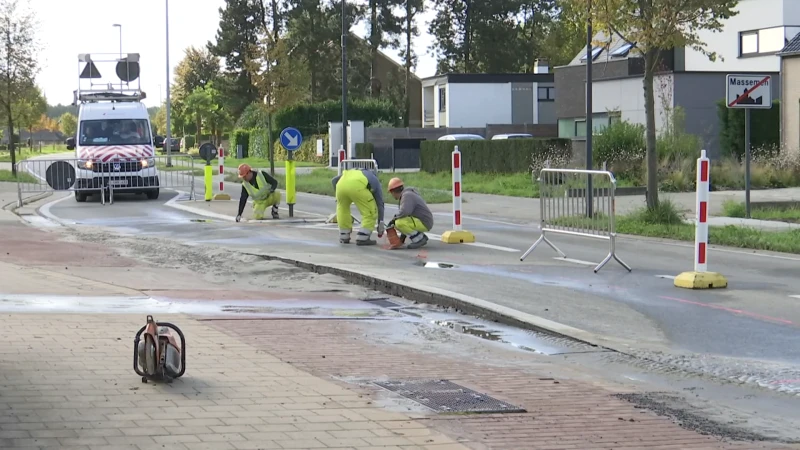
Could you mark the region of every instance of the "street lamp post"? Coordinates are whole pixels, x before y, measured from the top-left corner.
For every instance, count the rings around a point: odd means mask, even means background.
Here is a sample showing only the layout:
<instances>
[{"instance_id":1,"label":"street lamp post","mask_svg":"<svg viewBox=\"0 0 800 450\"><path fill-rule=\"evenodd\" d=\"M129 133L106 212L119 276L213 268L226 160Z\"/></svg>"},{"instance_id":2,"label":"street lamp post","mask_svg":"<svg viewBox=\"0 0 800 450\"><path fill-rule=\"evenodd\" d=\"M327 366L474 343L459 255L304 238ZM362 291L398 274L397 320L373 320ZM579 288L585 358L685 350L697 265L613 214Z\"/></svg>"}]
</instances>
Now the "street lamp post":
<instances>
[{"instance_id":1,"label":"street lamp post","mask_svg":"<svg viewBox=\"0 0 800 450\"><path fill-rule=\"evenodd\" d=\"M347 129L347 60L346 43L348 31L346 13L346 0L342 0L342 24L341 49L342 89L342 144L345 151L346 157L350 157L350 150L347 141L348 134ZM341 165L341 161L339 161L339 165Z\"/></svg>"},{"instance_id":2,"label":"street lamp post","mask_svg":"<svg viewBox=\"0 0 800 450\"><path fill-rule=\"evenodd\" d=\"M592 87L592 68L594 48L593 49L592 10L592 0L589 0L587 11L587 45L586 49L587 53L586 78L586 170L593 170L593 124L592 117L593 103L592 98L593 94ZM587 175L586 205L588 217L593 217L593 197L592 174Z\"/></svg>"},{"instance_id":3,"label":"street lamp post","mask_svg":"<svg viewBox=\"0 0 800 450\"><path fill-rule=\"evenodd\" d=\"M121 60L122 58L122 25L120 24L113 24L113 27L115 27L119 29L119 56Z\"/></svg>"},{"instance_id":4,"label":"street lamp post","mask_svg":"<svg viewBox=\"0 0 800 450\"><path fill-rule=\"evenodd\" d=\"M171 149L172 145L171 140L171 108L170 85L170 67L169 56L170 52L169 47L169 0L165 0L165 4L166 40L166 136L165 136L167 148L167 166L171 168Z\"/></svg>"}]
</instances>

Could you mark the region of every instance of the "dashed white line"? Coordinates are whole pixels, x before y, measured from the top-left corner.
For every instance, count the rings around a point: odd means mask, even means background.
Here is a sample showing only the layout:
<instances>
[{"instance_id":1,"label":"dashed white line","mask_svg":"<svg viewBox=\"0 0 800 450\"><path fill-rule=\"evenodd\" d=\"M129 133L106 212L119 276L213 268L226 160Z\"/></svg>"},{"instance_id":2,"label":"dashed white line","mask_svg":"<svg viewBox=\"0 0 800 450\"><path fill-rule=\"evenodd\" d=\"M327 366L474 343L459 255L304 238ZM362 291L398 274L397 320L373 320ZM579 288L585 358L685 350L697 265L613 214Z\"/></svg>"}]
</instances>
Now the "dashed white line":
<instances>
[{"instance_id":1,"label":"dashed white line","mask_svg":"<svg viewBox=\"0 0 800 450\"><path fill-rule=\"evenodd\" d=\"M788 297L800 299L800 295L791 295Z\"/></svg>"}]
</instances>

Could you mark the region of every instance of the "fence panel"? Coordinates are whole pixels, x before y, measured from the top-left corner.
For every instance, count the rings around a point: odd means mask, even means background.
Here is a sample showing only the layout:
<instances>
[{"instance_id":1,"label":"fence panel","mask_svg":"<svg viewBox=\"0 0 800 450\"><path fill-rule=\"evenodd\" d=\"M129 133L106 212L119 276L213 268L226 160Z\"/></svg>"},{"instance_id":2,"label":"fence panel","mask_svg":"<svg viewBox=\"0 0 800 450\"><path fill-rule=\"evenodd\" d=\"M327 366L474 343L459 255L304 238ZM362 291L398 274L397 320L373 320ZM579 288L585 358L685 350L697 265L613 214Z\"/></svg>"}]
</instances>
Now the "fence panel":
<instances>
[{"instance_id":1,"label":"fence panel","mask_svg":"<svg viewBox=\"0 0 800 450\"><path fill-rule=\"evenodd\" d=\"M523 260L543 241L562 257L566 258L565 254L548 238L548 234L560 234L605 240L609 241L609 254L594 269L595 274L613 258L629 271L633 270L616 255L615 204L616 180L611 172L602 170L581 170L545 168L541 170L539 177L541 230L541 236L519 259Z\"/></svg>"},{"instance_id":2,"label":"fence panel","mask_svg":"<svg viewBox=\"0 0 800 450\"><path fill-rule=\"evenodd\" d=\"M367 169L373 171L377 176L378 172L378 165L375 159L344 159L341 164L341 170L362 169Z\"/></svg>"},{"instance_id":3,"label":"fence panel","mask_svg":"<svg viewBox=\"0 0 800 450\"><path fill-rule=\"evenodd\" d=\"M105 197L102 186L95 186L83 184L79 182L78 174L86 168L87 161L72 159L37 159L20 160L16 165L18 176L17 186L18 192L18 204L21 208L25 195L35 195L60 191L74 192L86 195L101 194L101 202L105 203ZM91 166L91 162L87 163Z\"/></svg>"}]
</instances>

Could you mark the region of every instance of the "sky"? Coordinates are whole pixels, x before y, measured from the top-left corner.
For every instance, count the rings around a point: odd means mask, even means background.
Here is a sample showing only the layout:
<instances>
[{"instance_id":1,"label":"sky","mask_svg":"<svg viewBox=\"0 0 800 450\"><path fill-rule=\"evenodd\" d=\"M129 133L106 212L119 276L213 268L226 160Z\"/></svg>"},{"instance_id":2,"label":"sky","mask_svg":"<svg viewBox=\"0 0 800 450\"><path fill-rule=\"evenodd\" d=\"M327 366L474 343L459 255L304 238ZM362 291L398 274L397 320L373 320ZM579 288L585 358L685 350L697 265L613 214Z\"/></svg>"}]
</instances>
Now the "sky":
<instances>
[{"instance_id":1,"label":"sky","mask_svg":"<svg viewBox=\"0 0 800 450\"><path fill-rule=\"evenodd\" d=\"M73 2L62 0L28 0L36 15L42 51L39 55L40 72L36 79L51 104L70 104L73 99L73 91L77 89L79 69L77 54L81 53L102 54L107 61L116 57L120 50L120 29L112 25L120 23L122 52L140 53L141 87L149 97L143 101L149 106L158 106L166 96L166 29L165 22L166 0L78 0ZM169 47L170 79L174 80L174 69L183 57L185 49L190 46L202 47L215 37L219 21L218 9L224 5L224 0L169 0ZM427 10L419 19L418 24L421 34L416 40L415 49L419 60L415 73L422 78L435 74L435 59L427 52L432 39L424 31L434 14ZM98 69L104 76L103 81L117 81L113 63L98 64ZM360 24L352 29L359 36L366 36L366 24ZM387 55L400 62L398 51L384 50ZM109 75L114 80L106 80Z\"/></svg>"}]
</instances>

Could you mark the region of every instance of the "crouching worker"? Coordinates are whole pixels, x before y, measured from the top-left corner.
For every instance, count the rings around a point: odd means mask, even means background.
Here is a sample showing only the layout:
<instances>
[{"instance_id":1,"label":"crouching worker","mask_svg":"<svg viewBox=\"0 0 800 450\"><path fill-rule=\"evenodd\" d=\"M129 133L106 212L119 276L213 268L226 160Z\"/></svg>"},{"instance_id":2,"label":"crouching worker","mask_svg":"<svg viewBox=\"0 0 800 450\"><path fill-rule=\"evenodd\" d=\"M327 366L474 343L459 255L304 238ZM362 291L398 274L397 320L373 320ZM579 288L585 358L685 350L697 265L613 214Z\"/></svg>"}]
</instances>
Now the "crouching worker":
<instances>
[{"instance_id":1,"label":"crouching worker","mask_svg":"<svg viewBox=\"0 0 800 450\"><path fill-rule=\"evenodd\" d=\"M278 206L281 199L280 193L276 191L278 184L277 180L264 171L253 171L249 165L245 164L241 164L238 168L238 175L242 182L242 190L240 196L238 213L235 221L239 223L249 196L253 198L253 211L254 219L259 220L264 219L264 215L267 207L271 205L271 214L273 219L279 219Z\"/></svg>"},{"instance_id":2,"label":"crouching worker","mask_svg":"<svg viewBox=\"0 0 800 450\"><path fill-rule=\"evenodd\" d=\"M384 218L384 204L381 185L377 176L371 170L358 169L344 170L342 175L332 178L332 184L335 190L337 205L336 217L340 232L340 243L346 244L350 243L353 221L351 213L351 203L355 204L361 215L361 227L357 233L356 244L360 246L377 244L375 240L370 239L373 231L378 223L378 233L381 237L385 231Z\"/></svg>"},{"instance_id":3,"label":"crouching worker","mask_svg":"<svg viewBox=\"0 0 800 450\"><path fill-rule=\"evenodd\" d=\"M388 189L393 198L399 201L399 211L389 223L388 226L393 227L401 233L399 237L404 243L407 236L411 242L407 245L407 249L415 249L426 245L428 238L424 233L431 230L434 224L433 215L430 209L417 191L413 188L405 188L403 181L399 178L392 178L388 184Z\"/></svg>"}]
</instances>

